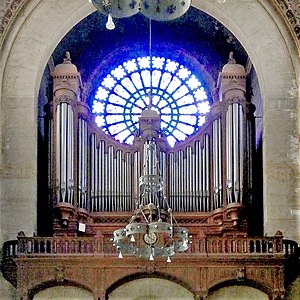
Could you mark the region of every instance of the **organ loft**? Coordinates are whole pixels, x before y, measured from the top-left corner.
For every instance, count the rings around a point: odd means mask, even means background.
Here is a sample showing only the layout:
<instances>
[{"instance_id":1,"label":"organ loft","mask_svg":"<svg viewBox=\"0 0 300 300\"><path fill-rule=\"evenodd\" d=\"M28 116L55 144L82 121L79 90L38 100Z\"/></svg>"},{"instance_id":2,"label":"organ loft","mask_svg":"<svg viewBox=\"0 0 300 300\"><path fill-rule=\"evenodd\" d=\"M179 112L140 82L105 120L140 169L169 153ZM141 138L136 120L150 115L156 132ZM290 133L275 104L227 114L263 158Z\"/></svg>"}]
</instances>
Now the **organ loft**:
<instances>
[{"instance_id":1,"label":"organ loft","mask_svg":"<svg viewBox=\"0 0 300 300\"><path fill-rule=\"evenodd\" d=\"M28 237L20 233L16 241L5 242L2 273L17 289L19 299L30 299L35 292L47 282L55 283L74 282L86 287L93 293L95 299L107 299L115 284L127 278L146 275L171 278L187 287L196 299L205 299L212 287L226 280L255 285L267 293L271 299L283 299L285 291L284 280L284 265L287 259L292 260L298 246L292 241L284 240L281 231L270 237L254 237L249 235L248 215L253 203L253 158L255 154L255 142L254 105L247 99L245 67L236 63L232 55L219 74L217 86L213 94L209 110L205 115L205 122L192 134L181 141L169 142L165 128L176 131L178 123L162 121L162 115L155 105L155 90L149 90L149 95L145 95L145 105L136 121L136 128L132 133L132 143L120 142L116 137L97 125L95 117L85 99L80 75L68 52L63 62L53 69L53 99L49 108L50 130L49 188L52 217L52 237ZM106 106L106 116L114 113ZM117 122L106 122L112 126ZM137 118L132 112L131 118Z\"/></svg>"}]
</instances>

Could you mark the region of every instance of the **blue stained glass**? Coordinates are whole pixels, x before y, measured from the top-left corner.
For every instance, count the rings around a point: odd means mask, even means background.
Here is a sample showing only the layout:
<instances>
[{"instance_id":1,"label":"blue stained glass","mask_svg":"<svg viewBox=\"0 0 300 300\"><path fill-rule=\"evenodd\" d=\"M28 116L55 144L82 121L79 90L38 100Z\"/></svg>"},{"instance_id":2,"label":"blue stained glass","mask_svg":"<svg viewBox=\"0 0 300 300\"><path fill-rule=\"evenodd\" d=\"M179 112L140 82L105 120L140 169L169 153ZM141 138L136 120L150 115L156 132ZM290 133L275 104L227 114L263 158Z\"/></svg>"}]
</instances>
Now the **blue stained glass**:
<instances>
[{"instance_id":1,"label":"blue stained glass","mask_svg":"<svg viewBox=\"0 0 300 300\"><path fill-rule=\"evenodd\" d=\"M177 99L177 104L180 106L187 106L185 105L190 104L194 105L194 97L193 99L192 95L188 94L190 95L187 95L178 100Z\"/></svg>"},{"instance_id":2,"label":"blue stained glass","mask_svg":"<svg viewBox=\"0 0 300 300\"><path fill-rule=\"evenodd\" d=\"M115 85L116 81L109 75L105 78L104 79L102 83L103 86L109 89L110 89Z\"/></svg>"},{"instance_id":3,"label":"blue stained glass","mask_svg":"<svg viewBox=\"0 0 300 300\"><path fill-rule=\"evenodd\" d=\"M152 57L152 109L156 110L161 116L161 127L167 137L168 144L173 147L176 142L186 139L190 135L194 134L199 127L205 122L205 114L210 111L210 106L207 100L207 94L198 77L194 74L185 66L173 60L162 57ZM138 130L139 126L138 122L141 112L147 108L149 104L150 82L150 60L149 56L145 56L125 61L120 65L112 70L103 79L95 95L92 108L93 113L96 115L95 120L98 126L102 127L105 132L114 136L114 138L124 143L131 144L134 139L134 132Z\"/></svg>"},{"instance_id":4,"label":"blue stained glass","mask_svg":"<svg viewBox=\"0 0 300 300\"><path fill-rule=\"evenodd\" d=\"M186 135L182 132L177 129L176 128L173 132L174 137L178 139L176 140L183 140L188 136Z\"/></svg>"},{"instance_id":5,"label":"blue stained glass","mask_svg":"<svg viewBox=\"0 0 300 300\"><path fill-rule=\"evenodd\" d=\"M104 125L105 125L104 117L102 116L98 116L100 115L96 116L95 121L98 126L101 127Z\"/></svg>"},{"instance_id":6,"label":"blue stained glass","mask_svg":"<svg viewBox=\"0 0 300 300\"><path fill-rule=\"evenodd\" d=\"M127 127L126 123L119 123L121 124L111 125L109 128L109 132L113 135L120 132L121 131L122 131L127 128Z\"/></svg>"},{"instance_id":7,"label":"blue stained glass","mask_svg":"<svg viewBox=\"0 0 300 300\"><path fill-rule=\"evenodd\" d=\"M124 87L120 85L116 85L114 89L115 93L123 97L123 98L127 98L127 100L130 96L130 94L123 88Z\"/></svg>"},{"instance_id":8,"label":"blue stained glass","mask_svg":"<svg viewBox=\"0 0 300 300\"><path fill-rule=\"evenodd\" d=\"M196 106L192 105L190 106L184 106L179 108L179 113L182 114L196 114L198 111Z\"/></svg>"},{"instance_id":9,"label":"blue stained glass","mask_svg":"<svg viewBox=\"0 0 300 300\"><path fill-rule=\"evenodd\" d=\"M125 62L124 61L124 65L123 63L125 69L129 72L133 72L137 70L137 67L135 59L133 59L133 60Z\"/></svg>"},{"instance_id":10,"label":"blue stained glass","mask_svg":"<svg viewBox=\"0 0 300 300\"><path fill-rule=\"evenodd\" d=\"M138 58L138 62L141 69L145 69L150 68L150 58L148 57L141 57L143 58Z\"/></svg>"},{"instance_id":11,"label":"blue stained glass","mask_svg":"<svg viewBox=\"0 0 300 300\"><path fill-rule=\"evenodd\" d=\"M95 96L95 99L101 100L105 100L108 96L108 91L101 87L99 87L97 92Z\"/></svg>"},{"instance_id":12,"label":"blue stained glass","mask_svg":"<svg viewBox=\"0 0 300 300\"><path fill-rule=\"evenodd\" d=\"M179 69L177 74L179 78L184 80L185 79L191 74L191 71L190 71L182 66L180 66L180 69Z\"/></svg>"},{"instance_id":13,"label":"blue stained glass","mask_svg":"<svg viewBox=\"0 0 300 300\"><path fill-rule=\"evenodd\" d=\"M118 66L117 68L111 71L111 74L116 78L119 80L125 76L126 74L124 68L122 66Z\"/></svg>"},{"instance_id":14,"label":"blue stained glass","mask_svg":"<svg viewBox=\"0 0 300 300\"><path fill-rule=\"evenodd\" d=\"M175 147L174 146L176 142L176 139L171 135L169 135L168 137L167 135L167 140L171 147Z\"/></svg>"},{"instance_id":15,"label":"blue stained glass","mask_svg":"<svg viewBox=\"0 0 300 300\"><path fill-rule=\"evenodd\" d=\"M145 70L141 71L141 76L144 83L145 87L150 87L150 71L148 70Z\"/></svg>"},{"instance_id":16,"label":"blue stained glass","mask_svg":"<svg viewBox=\"0 0 300 300\"><path fill-rule=\"evenodd\" d=\"M93 107L93 111L92 109L93 113L99 114L97 113L103 113L104 111L104 104L102 102L98 102L94 101Z\"/></svg>"},{"instance_id":17,"label":"blue stained glass","mask_svg":"<svg viewBox=\"0 0 300 300\"><path fill-rule=\"evenodd\" d=\"M162 101L159 101L157 106L160 108L164 107L169 104L168 103L168 102L164 100L160 100Z\"/></svg>"},{"instance_id":18,"label":"blue stained glass","mask_svg":"<svg viewBox=\"0 0 300 300\"><path fill-rule=\"evenodd\" d=\"M154 57L152 58L153 64L153 68L158 69L162 69L165 61L165 59L160 57Z\"/></svg>"},{"instance_id":19,"label":"blue stained glass","mask_svg":"<svg viewBox=\"0 0 300 300\"><path fill-rule=\"evenodd\" d=\"M176 68L177 70L178 64L179 63L169 60L171 59L167 59L167 63L165 69L168 71L172 73L175 72Z\"/></svg>"},{"instance_id":20,"label":"blue stained glass","mask_svg":"<svg viewBox=\"0 0 300 300\"><path fill-rule=\"evenodd\" d=\"M202 86L201 88L197 89L194 93L194 97L195 95L196 100L201 101L207 99L207 97L206 93L203 88Z\"/></svg>"},{"instance_id":21,"label":"blue stained glass","mask_svg":"<svg viewBox=\"0 0 300 300\"><path fill-rule=\"evenodd\" d=\"M165 72L162 76L162 78L160 86L161 89L164 90L166 89L172 78L172 75L169 73Z\"/></svg>"},{"instance_id":22,"label":"blue stained glass","mask_svg":"<svg viewBox=\"0 0 300 300\"><path fill-rule=\"evenodd\" d=\"M141 90L143 87L140 75L139 73L134 73L132 74L131 75L131 79L135 86L137 90Z\"/></svg>"},{"instance_id":23,"label":"blue stained glass","mask_svg":"<svg viewBox=\"0 0 300 300\"><path fill-rule=\"evenodd\" d=\"M187 84L191 89L194 89L201 85L197 78L193 75L188 79Z\"/></svg>"},{"instance_id":24,"label":"blue stained glass","mask_svg":"<svg viewBox=\"0 0 300 300\"><path fill-rule=\"evenodd\" d=\"M106 118L106 123L111 125L112 124L118 123L123 121L122 115L108 115Z\"/></svg>"},{"instance_id":25,"label":"blue stained glass","mask_svg":"<svg viewBox=\"0 0 300 300\"><path fill-rule=\"evenodd\" d=\"M135 86L133 84L129 78L127 77L125 77L121 82L121 83L130 93L134 93L136 90Z\"/></svg>"},{"instance_id":26,"label":"blue stained glass","mask_svg":"<svg viewBox=\"0 0 300 300\"><path fill-rule=\"evenodd\" d=\"M204 114L208 113L210 111L210 107L208 102L206 101L204 102L198 103L197 106L200 112Z\"/></svg>"},{"instance_id":27,"label":"blue stained glass","mask_svg":"<svg viewBox=\"0 0 300 300\"><path fill-rule=\"evenodd\" d=\"M119 104L117 105L125 106L126 102L127 104L126 100L114 94L111 94L109 98L109 102L112 103Z\"/></svg>"},{"instance_id":28,"label":"blue stained glass","mask_svg":"<svg viewBox=\"0 0 300 300\"><path fill-rule=\"evenodd\" d=\"M173 97L174 99L178 99L183 96L187 94L188 92L189 94L189 90L185 85L181 85L179 89L173 94Z\"/></svg>"},{"instance_id":29,"label":"blue stained glass","mask_svg":"<svg viewBox=\"0 0 300 300\"><path fill-rule=\"evenodd\" d=\"M160 80L161 76L161 71L155 70L152 73L152 86L154 87L158 87L159 85Z\"/></svg>"},{"instance_id":30,"label":"blue stained glass","mask_svg":"<svg viewBox=\"0 0 300 300\"><path fill-rule=\"evenodd\" d=\"M167 89L167 92L171 94L181 85L181 81L176 77L173 77L172 80L169 85Z\"/></svg>"}]
</instances>

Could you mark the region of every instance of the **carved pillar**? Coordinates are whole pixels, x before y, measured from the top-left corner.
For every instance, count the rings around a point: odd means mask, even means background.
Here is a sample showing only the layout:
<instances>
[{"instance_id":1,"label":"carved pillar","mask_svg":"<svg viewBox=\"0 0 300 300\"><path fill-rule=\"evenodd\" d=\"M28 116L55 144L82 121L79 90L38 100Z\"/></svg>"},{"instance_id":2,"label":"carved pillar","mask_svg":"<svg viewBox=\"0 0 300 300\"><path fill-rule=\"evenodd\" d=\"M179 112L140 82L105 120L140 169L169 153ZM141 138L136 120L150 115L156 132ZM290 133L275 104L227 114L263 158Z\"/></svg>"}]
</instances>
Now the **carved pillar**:
<instances>
[{"instance_id":1,"label":"carved pillar","mask_svg":"<svg viewBox=\"0 0 300 300\"><path fill-rule=\"evenodd\" d=\"M78 186L76 165L77 159L77 139L78 113L77 104L80 96L81 80L80 75L77 71L76 66L71 63L70 55L67 51L63 63L55 67L52 74L53 80L53 93L52 114L53 118L52 155L51 169L54 206L56 212L54 222L54 234L58 235L63 234L76 235L77 223L75 219L75 211L77 204L77 195L76 191Z\"/></svg>"}]
</instances>

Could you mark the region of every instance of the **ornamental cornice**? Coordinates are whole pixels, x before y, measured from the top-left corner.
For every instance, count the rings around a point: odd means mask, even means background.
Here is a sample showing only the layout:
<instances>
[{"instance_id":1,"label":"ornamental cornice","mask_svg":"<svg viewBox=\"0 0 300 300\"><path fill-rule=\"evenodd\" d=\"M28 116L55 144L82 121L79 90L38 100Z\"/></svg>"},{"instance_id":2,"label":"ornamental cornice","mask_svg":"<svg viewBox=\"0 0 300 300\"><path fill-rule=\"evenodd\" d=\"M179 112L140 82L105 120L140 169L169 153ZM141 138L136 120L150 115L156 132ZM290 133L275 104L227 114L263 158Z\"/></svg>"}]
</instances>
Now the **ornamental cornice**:
<instances>
[{"instance_id":1,"label":"ornamental cornice","mask_svg":"<svg viewBox=\"0 0 300 300\"><path fill-rule=\"evenodd\" d=\"M299 45L300 35L300 0L269 0L280 12L290 29L293 34L296 44ZM8 31L18 13L26 2L31 0L1 0L0 3L0 48Z\"/></svg>"},{"instance_id":2,"label":"ornamental cornice","mask_svg":"<svg viewBox=\"0 0 300 300\"><path fill-rule=\"evenodd\" d=\"M272 1L283 15L285 20L291 29L297 44L299 45L300 35L300 0L272 0Z\"/></svg>"},{"instance_id":3,"label":"ornamental cornice","mask_svg":"<svg viewBox=\"0 0 300 300\"><path fill-rule=\"evenodd\" d=\"M0 1L0 49L2 45L2 44L7 33L10 27L18 13L22 7L28 0L4 0Z\"/></svg>"}]
</instances>

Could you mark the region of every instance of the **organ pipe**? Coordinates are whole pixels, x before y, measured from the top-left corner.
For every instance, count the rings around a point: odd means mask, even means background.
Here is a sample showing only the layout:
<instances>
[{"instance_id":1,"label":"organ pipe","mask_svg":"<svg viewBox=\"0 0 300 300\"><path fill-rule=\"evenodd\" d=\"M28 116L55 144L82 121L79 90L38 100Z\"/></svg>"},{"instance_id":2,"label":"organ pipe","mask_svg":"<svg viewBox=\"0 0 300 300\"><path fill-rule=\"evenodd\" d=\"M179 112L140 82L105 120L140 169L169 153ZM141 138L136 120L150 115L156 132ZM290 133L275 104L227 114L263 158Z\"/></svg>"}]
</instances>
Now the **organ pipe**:
<instances>
[{"instance_id":1,"label":"organ pipe","mask_svg":"<svg viewBox=\"0 0 300 300\"><path fill-rule=\"evenodd\" d=\"M79 119L78 125L79 129L78 136L78 207L83 208L87 210L88 209L87 204L87 158L88 160L87 154L87 150L88 144L87 140L88 136L87 123L84 119Z\"/></svg>"},{"instance_id":2,"label":"organ pipe","mask_svg":"<svg viewBox=\"0 0 300 300\"><path fill-rule=\"evenodd\" d=\"M73 112L72 108L69 104L65 103L61 103L57 105L56 114L56 173L57 195L57 202L65 202L74 205L74 138L74 125Z\"/></svg>"},{"instance_id":3,"label":"organ pipe","mask_svg":"<svg viewBox=\"0 0 300 300\"><path fill-rule=\"evenodd\" d=\"M213 193L214 197L213 201L213 208L216 209L221 207L222 205L222 171L221 154L222 150L221 145L221 121L220 119L216 119L213 123Z\"/></svg>"},{"instance_id":4,"label":"organ pipe","mask_svg":"<svg viewBox=\"0 0 300 300\"><path fill-rule=\"evenodd\" d=\"M132 208L132 202L131 198L133 187L131 180L131 153L124 153L120 150L115 151L113 146L106 147L105 143L102 139L96 146L96 138L94 134L91 137L91 151L90 149L91 157L91 204L92 210L96 212L107 211L130 211ZM138 168L134 168L134 173L138 172ZM138 158L139 154L134 154L135 158Z\"/></svg>"},{"instance_id":5,"label":"organ pipe","mask_svg":"<svg viewBox=\"0 0 300 300\"><path fill-rule=\"evenodd\" d=\"M242 202L243 184L243 158L244 154L243 147L244 136L243 131L243 107L238 103L234 103L229 105L226 114L226 166L227 174L226 172L227 190L227 199L228 203L237 202Z\"/></svg>"}]
</instances>

